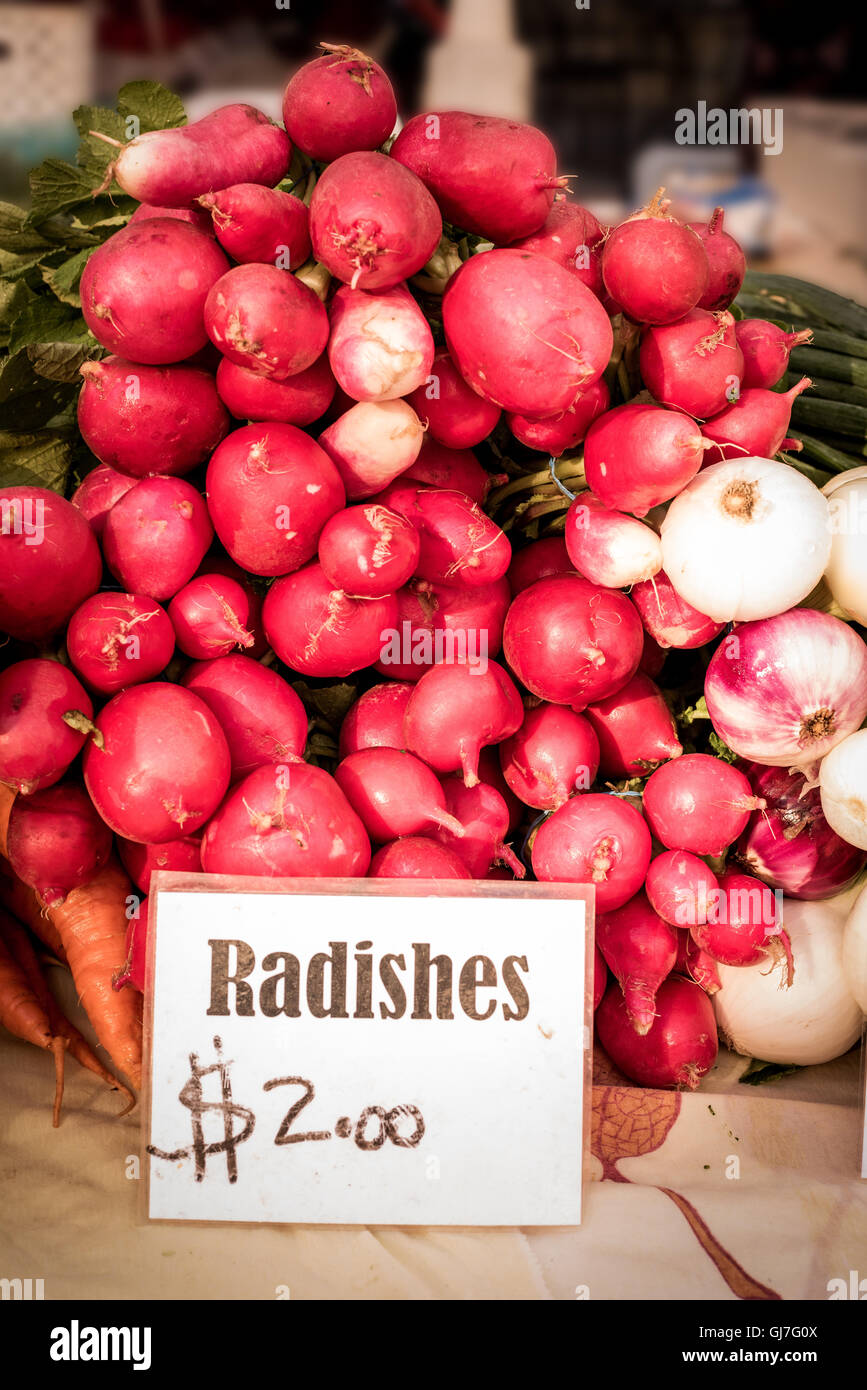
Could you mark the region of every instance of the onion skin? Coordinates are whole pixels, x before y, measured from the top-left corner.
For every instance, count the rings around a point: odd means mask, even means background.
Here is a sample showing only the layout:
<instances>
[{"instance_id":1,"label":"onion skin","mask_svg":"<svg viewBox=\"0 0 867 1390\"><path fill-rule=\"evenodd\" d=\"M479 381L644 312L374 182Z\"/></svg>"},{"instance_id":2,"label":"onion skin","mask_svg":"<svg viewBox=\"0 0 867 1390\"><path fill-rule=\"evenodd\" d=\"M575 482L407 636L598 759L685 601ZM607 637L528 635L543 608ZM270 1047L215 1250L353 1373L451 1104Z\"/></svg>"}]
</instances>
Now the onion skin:
<instances>
[{"instance_id":1,"label":"onion skin","mask_svg":"<svg viewBox=\"0 0 867 1390\"><path fill-rule=\"evenodd\" d=\"M867 729L852 734L834 749L823 762L820 771L821 802L824 814L831 828L849 844L867 851Z\"/></svg>"},{"instance_id":2,"label":"onion skin","mask_svg":"<svg viewBox=\"0 0 867 1390\"><path fill-rule=\"evenodd\" d=\"M846 920L843 939L843 963L848 983L855 998L863 1012L867 1015L867 888L861 890Z\"/></svg>"},{"instance_id":3,"label":"onion skin","mask_svg":"<svg viewBox=\"0 0 867 1390\"><path fill-rule=\"evenodd\" d=\"M657 993L657 1016L649 1032L640 1038L629 1023L625 1002L618 985L610 985L596 1013L596 1033L601 1044L616 1066L632 1080L657 1089L696 1090L701 1079L715 1063L718 1051L716 1026L713 1007L704 991L695 982L673 975L664 981Z\"/></svg>"}]
</instances>

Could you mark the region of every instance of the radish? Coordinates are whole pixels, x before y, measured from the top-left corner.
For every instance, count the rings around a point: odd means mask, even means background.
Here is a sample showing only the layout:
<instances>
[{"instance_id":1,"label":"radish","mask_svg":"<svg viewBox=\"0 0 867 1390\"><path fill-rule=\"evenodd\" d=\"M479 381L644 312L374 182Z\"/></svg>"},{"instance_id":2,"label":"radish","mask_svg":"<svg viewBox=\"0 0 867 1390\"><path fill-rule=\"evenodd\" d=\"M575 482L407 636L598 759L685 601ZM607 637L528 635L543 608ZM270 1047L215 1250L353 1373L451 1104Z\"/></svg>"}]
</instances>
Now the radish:
<instances>
[{"instance_id":1,"label":"radish","mask_svg":"<svg viewBox=\"0 0 867 1390\"><path fill-rule=\"evenodd\" d=\"M576 275L600 300L605 292L601 270L601 258L606 230L590 211L556 194L554 201L543 225L535 232L511 243L512 248L542 254Z\"/></svg>"},{"instance_id":2,"label":"radish","mask_svg":"<svg viewBox=\"0 0 867 1390\"><path fill-rule=\"evenodd\" d=\"M744 373L744 358L735 335L733 316L725 310L714 315L697 308L673 323L646 329L642 335L639 357L641 376L657 402L702 419L716 415L737 395Z\"/></svg>"},{"instance_id":3,"label":"radish","mask_svg":"<svg viewBox=\"0 0 867 1390\"><path fill-rule=\"evenodd\" d=\"M642 654L643 632L639 616L626 595L595 585L576 575L560 575L534 583L515 598L507 615L504 633L504 650L507 662L521 682L539 698L558 704L569 704L578 712L621 689L636 672Z\"/></svg>"},{"instance_id":4,"label":"radish","mask_svg":"<svg viewBox=\"0 0 867 1390\"><path fill-rule=\"evenodd\" d=\"M709 263L702 240L692 228L681 223L666 211L667 201L661 197L665 190L660 188L645 208L614 228L607 237L602 253L601 266L605 288L628 317L638 323L669 324L681 318L698 304L708 285Z\"/></svg>"},{"instance_id":5,"label":"radish","mask_svg":"<svg viewBox=\"0 0 867 1390\"><path fill-rule=\"evenodd\" d=\"M309 258L311 251L308 209L301 199L283 191L253 183L238 183L215 192L206 192L195 200L211 215L217 240L234 261L244 263L269 263L285 270L295 270Z\"/></svg>"},{"instance_id":6,"label":"radish","mask_svg":"<svg viewBox=\"0 0 867 1390\"><path fill-rule=\"evenodd\" d=\"M716 962L694 942L688 928L677 928L678 952L675 973L690 979L699 985L707 995L712 996L720 990L721 982Z\"/></svg>"},{"instance_id":7,"label":"radish","mask_svg":"<svg viewBox=\"0 0 867 1390\"><path fill-rule=\"evenodd\" d=\"M557 536L532 542L514 554L507 575L513 597L540 580L568 573L575 573L564 538Z\"/></svg>"},{"instance_id":8,"label":"radish","mask_svg":"<svg viewBox=\"0 0 867 1390\"><path fill-rule=\"evenodd\" d=\"M81 605L72 616L66 633L66 644L71 664L88 686L104 695L113 695L131 685L154 680L171 661L175 646L175 634L168 613L153 599L140 595L111 592L95 594Z\"/></svg>"},{"instance_id":9,"label":"radish","mask_svg":"<svg viewBox=\"0 0 867 1390\"><path fill-rule=\"evenodd\" d=\"M117 847L122 863L133 882L144 895L149 893L152 872L163 870L193 873L201 872L201 852L200 836L189 836L159 844L150 845L128 840L117 836Z\"/></svg>"},{"instance_id":10,"label":"radish","mask_svg":"<svg viewBox=\"0 0 867 1390\"><path fill-rule=\"evenodd\" d=\"M343 481L349 500L371 497L406 470L418 456L424 434L423 427L411 407L403 400L358 403L342 415L319 436L319 443L333 461Z\"/></svg>"},{"instance_id":11,"label":"radish","mask_svg":"<svg viewBox=\"0 0 867 1390\"><path fill-rule=\"evenodd\" d=\"M466 787L460 777L450 776L443 780L442 787L445 794L447 809L458 822L460 834L444 823L432 833L439 841L454 851L466 865L474 879L484 878L496 862L503 864L519 879L524 879L527 870L504 841L509 832L509 811L505 800L495 788L481 781L470 789Z\"/></svg>"},{"instance_id":12,"label":"radish","mask_svg":"<svg viewBox=\"0 0 867 1390\"><path fill-rule=\"evenodd\" d=\"M596 942L608 966L618 981L623 992L627 1017L638 1036L645 1036L650 1030L656 1017L655 1002L658 989L674 968L677 957L677 938L673 929L654 910L642 891L621 907L596 916Z\"/></svg>"},{"instance_id":13,"label":"radish","mask_svg":"<svg viewBox=\"0 0 867 1390\"><path fill-rule=\"evenodd\" d=\"M88 522L97 540L101 539L107 515L114 503L135 485L137 479L129 474L119 472L105 464L99 464L87 474L70 498L71 503L78 509Z\"/></svg>"},{"instance_id":14,"label":"radish","mask_svg":"<svg viewBox=\"0 0 867 1390\"><path fill-rule=\"evenodd\" d=\"M328 409L335 395L336 384L325 353L309 367L281 382L258 374L225 358L221 360L216 373L216 386L220 397L232 415L239 419L255 421L272 421L301 426L309 425L320 419Z\"/></svg>"},{"instance_id":15,"label":"radish","mask_svg":"<svg viewBox=\"0 0 867 1390\"><path fill-rule=\"evenodd\" d=\"M232 792L210 821L202 841L202 864L204 872L277 877L364 877L370 864L370 845L364 827L335 780L324 770L290 757L283 766L264 766L251 773Z\"/></svg>"},{"instance_id":16,"label":"radish","mask_svg":"<svg viewBox=\"0 0 867 1390\"><path fill-rule=\"evenodd\" d=\"M516 439L528 447L558 457L568 450L576 447L584 438L591 424L608 409L610 402L610 393L604 381L600 379L578 394L570 406L559 415L541 420L514 413L507 414L506 420L509 428Z\"/></svg>"},{"instance_id":17,"label":"radish","mask_svg":"<svg viewBox=\"0 0 867 1390\"><path fill-rule=\"evenodd\" d=\"M691 649L705 645L722 632L725 624L716 622L697 610L677 593L664 571L660 570L653 578L633 586L630 596L648 633L663 648Z\"/></svg>"},{"instance_id":18,"label":"radish","mask_svg":"<svg viewBox=\"0 0 867 1390\"><path fill-rule=\"evenodd\" d=\"M464 863L454 851L446 846L424 836L413 836L396 840L378 850L373 856L368 877L373 878L408 878L458 880L468 880L473 877Z\"/></svg>"},{"instance_id":19,"label":"radish","mask_svg":"<svg viewBox=\"0 0 867 1390\"><path fill-rule=\"evenodd\" d=\"M422 675L408 701L404 723L405 746L439 773L462 772L465 785L471 787L479 783L478 764L481 747L501 741L517 731L523 719L523 709L518 691L505 671L495 661L488 661L484 668L460 663L436 665Z\"/></svg>"},{"instance_id":20,"label":"radish","mask_svg":"<svg viewBox=\"0 0 867 1390\"><path fill-rule=\"evenodd\" d=\"M393 131L397 113L395 95L388 77L379 64L362 52L347 45L320 44L326 55L307 62L296 71L286 87L283 99L283 114L286 131L295 145L314 159L328 163L351 151L377 149Z\"/></svg>"},{"instance_id":21,"label":"radish","mask_svg":"<svg viewBox=\"0 0 867 1390\"><path fill-rule=\"evenodd\" d=\"M335 779L373 842L381 844L401 837L433 831L437 827L448 830L452 836L459 837L464 833L461 823L447 808L446 796L435 775L421 760L408 751L380 746L361 750L349 755L338 764Z\"/></svg>"},{"instance_id":22,"label":"radish","mask_svg":"<svg viewBox=\"0 0 867 1390\"><path fill-rule=\"evenodd\" d=\"M345 493L340 475L328 455L304 431L286 423L252 424L232 432L214 452L207 470L208 509L217 534L234 561L249 573L272 576L286 574L314 557L320 533L326 521L345 505Z\"/></svg>"},{"instance_id":23,"label":"radish","mask_svg":"<svg viewBox=\"0 0 867 1390\"><path fill-rule=\"evenodd\" d=\"M207 705L222 729L231 756L231 781L236 782L264 764L279 764L304 752L308 730L308 719L301 700L289 683L275 671L242 654L232 653L226 656L196 663L185 672L181 684Z\"/></svg>"},{"instance_id":24,"label":"radish","mask_svg":"<svg viewBox=\"0 0 867 1390\"><path fill-rule=\"evenodd\" d=\"M520 729L500 745L499 756L503 775L508 786L525 805L544 810L555 810L565 803L576 790L588 790L595 780L599 767L599 741L588 719L561 706L543 703L526 710Z\"/></svg>"},{"instance_id":25,"label":"radish","mask_svg":"<svg viewBox=\"0 0 867 1390\"><path fill-rule=\"evenodd\" d=\"M214 188L222 189L245 181L273 187L287 174L292 145L285 132L262 112L247 104L232 104L221 107L198 121L179 128L143 133L122 148L109 171L126 194L144 203L175 208L189 207L198 196Z\"/></svg>"},{"instance_id":26,"label":"radish","mask_svg":"<svg viewBox=\"0 0 867 1390\"><path fill-rule=\"evenodd\" d=\"M419 559L420 545L418 532L399 514L379 505L363 504L337 513L327 521L319 540L319 560L326 578L333 588L342 590L355 598L380 598L393 593L411 578Z\"/></svg>"},{"instance_id":27,"label":"radish","mask_svg":"<svg viewBox=\"0 0 867 1390\"><path fill-rule=\"evenodd\" d=\"M420 537L420 552L415 572L420 578L444 584L488 585L504 577L511 559L511 546L504 532L470 499L456 491L419 489L409 520L417 527Z\"/></svg>"},{"instance_id":28,"label":"radish","mask_svg":"<svg viewBox=\"0 0 867 1390\"><path fill-rule=\"evenodd\" d=\"M75 782L62 782L28 796L15 798L9 818L7 841L7 857L15 874L38 893L44 909L61 904L69 892L90 882L107 861L112 847L112 832L100 818L85 790Z\"/></svg>"},{"instance_id":29,"label":"radish","mask_svg":"<svg viewBox=\"0 0 867 1390\"><path fill-rule=\"evenodd\" d=\"M645 885L645 892L652 908L661 918L672 926L688 928L706 920L711 909L717 898L718 880L706 863L696 855L682 850L670 850L657 855L648 868Z\"/></svg>"},{"instance_id":30,"label":"radish","mask_svg":"<svg viewBox=\"0 0 867 1390\"><path fill-rule=\"evenodd\" d=\"M376 665L378 671L395 679L414 682L435 662L466 661L478 667L500 652L504 623L510 600L508 585L503 578L490 584L467 586L442 585L416 579L396 593L398 609L397 624Z\"/></svg>"},{"instance_id":31,"label":"radish","mask_svg":"<svg viewBox=\"0 0 867 1390\"><path fill-rule=\"evenodd\" d=\"M621 588L650 579L660 570L662 562L661 544L655 531L633 517L609 508L590 492L583 492L576 497L567 514L565 536L568 554L575 569L584 577L594 583L610 588Z\"/></svg>"},{"instance_id":32,"label":"radish","mask_svg":"<svg viewBox=\"0 0 867 1390\"><path fill-rule=\"evenodd\" d=\"M404 284L374 293L343 286L336 292L329 306L331 330L328 346L329 361L337 382L350 397L358 401L387 401L409 395L427 379L434 360L434 341L428 322Z\"/></svg>"},{"instance_id":33,"label":"radish","mask_svg":"<svg viewBox=\"0 0 867 1390\"><path fill-rule=\"evenodd\" d=\"M113 697L97 717L96 727L102 738L89 740L83 758L84 780L91 798L102 819L120 836L145 843L158 843L191 834L205 824L219 804L230 782L230 751L218 723L205 702L180 686L160 682L137 685Z\"/></svg>"},{"instance_id":34,"label":"radish","mask_svg":"<svg viewBox=\"0 0 867 1390\"><path fill-rule=\"evenodd\" d=\"M607 966L598 946L594 946L593 989L593 1008L595 1013L605 993L608 983L608 971Z\"/></svg>"},{"instance_id":35,"label":"radish","mask_svg":"<svg viewBox=\"0 0 867 1390\"><path fill-rule=\"evenodd\" d=\"M706 287L698 302L698 307L712 311L727 309L740 291L746 271L746 261L741 245L723 228L724 208L716 207L708 223L692 222L687 225L700 237L708 260L709 272Z\"/></svg>"},{"instance_id":36,"label":"radish","mask_svg":"<svg viewBox=\"0 0 867 1390\"><path fill-rule=\"evenodd\" d=\"M797 332L787 333L775 324L761 319L743 319L735 323L735 332L737 343L743 354L744 364L742 388L771 388L777 385L787 370L791 351L796 347L810 342L813 330L807 329Z\"/></svg>"},{"instance_id":37,"label":"radish","mask_svg":"<svg viewBox=\"0 0 867 1390\"><path fill-rule=\"evenodd\" d=\"M495 744L482 748L479 758L478 773L480 782L492 787L498 792L506 804L509 814L509 833L513 834L520 827L525 815L525 807L506 782L501 768L498 748Z\"/></svg>"},{"instance_id":38,"label":"radish","mask_svg":"<svg viewBox=\"0 0 867 1390\"><path fill-rule=\"evenodd\" d=\"M339 741L339 755L342 759L365 748L380 747L403 748L403 723L407 703L413 688L411 682L389 681L371 687L359 697L349 710L342 722Z\"/></svg>"},{"instance_id":39,"label":"radish","mask_svg":"<svg viewBox=\"0 0 867 1390\"><path fill-rule=\"evenodd\" d=\"M643 639L643 648L642 655L639 665L639 670L653 679L659 675L664 665L666 657L666 652L646 630Z\"/></svg>"},{"instance_id":40,"label":"radish","mask_svg":"<svg viewBox=\"0 0 867 1390\"><path fill-rule=\"evenodd\" d=\"M625 1002L619 988L609 987L595 1015L596 1036L615 1066L628 1077L642 1085L658 1089L696 1090L703 1076L713 1067L718 1054L717 1031L713 1007L704 991L693 981L673 975L659 987L656 999L656 1016L649 1032L643 1038L636 1034L629 1021Z\"/></svg>"},{"instance_id":41,"label":"radish","mask_svg":"<svg viewBox=\"0 0 867 1390\"><path fill-rule=\"evenodd\" d=\"M86 362L80 369L85 381L78 402L78 425L86 444L101 461L137 478L158 472L161 476L186 474L209 456L229 430L229 416L218 395L212 374L186 365L163 367L139 365L112 355L100 361Z\"/></svg>"},{"instance_id":42,"label":"radish","mask_svg":"<svg viewBox=\"0 0 867 1390\"><path fill-rule=\"evenodd\" d=\"M216 575L196 576L173 596L168 611L179 648L184 654L199 661L227 655L238 647L249 649L255 645L255 637L247 627L250 616L250 602L246 590L231 577Z\"/></svg>"},{"instance_id":43,"label":"radish","mask_svg":"<svg viewBox=\"0 0 867 1390\"><path fill-rule=\"evenodd\" d=\"M569 409L578 393L599 380L614 347L611 323L597 298L574 276L551 261L534 253L503 249L474 255L450 280L441 305L448 349L464 379L484 398L516 414L537 417L555 416Z\"/></svg>"},{"instance_id":44,"label":"radish","mask_svg":"<svg viewBox=\"0 0 867 1390\"><path fill-rule=\"evenodd\" d=\"M791 417L792 407L796 398L812 385L811 379L804 377L786 393L760 389L744 389L736 401L722 410L704 425L704 436L720 446L709 453L707 462L716 462L723 458L739 459L746 457L772 458L784 445Z\"/></svg>"},{"instance_id":45,"label":"radish","mask_svg":"<svg viewBox=\"0 0 867 1390\"><path fill-rule=\"evenodd\" d=\"M37 658L15 663L0 673L0 779L25 796L52 786L60 780L84 744L85 731L93 714L93 705L86 691L71 671L56 661Z\"/></svg>"},{"instance_id":46,"label":"radish","mask_svg":"<svg viewBox=\"0 0 867 1390\"><path fill-rule=\"evenodd\" d=\"M685 414L650 404L626 404L609 411L591 425L585 442L584 459L588 485L608 508L643 516L654 507L675 497L699 471L708 446L697 423Z\"/></svg>"},{"instance_id":47,"label":"radish","mask_svg":"<svg viewBox=\"0 0 867 1390\"><path fill-rule=\"evenodd\" d=\"M605 793L583 793L572 797L544 821L535 833L532 844L532 865L536 878L542 882L575 882L595 885L597 912L609 912L621 907L635 895L644 881L651 854L651 836L643 818L636 809L618 796Z\"/></svg>"},{"instance_id":48,"label":"radish","mask_svg":"<svg viewBox=\"0 0 867 1390\"><path fill-rule=\"evenodd\" d=\"M269 590L263 606L263 619L268 640L280 659L293 670L304 675L345 677L374 663L381 654L384 632L394 629L397 618L397 603L392 593L381 598L357 599L332 586L319 563L314 563L276 581Z\"/></svg>"},{"instance_id":49,"label":"radish","mask_svg":"<svg viewBox=\"0 0 867 1390\"><path fill-rule=\"evenodd\" d=\"M198 352L209 341L203 312L210 289L230 269L227 258L211 236L175 219L153 219L130 225L111 235L89 258L82 274L80 292L84 320L99 344L128 361L154 365L178 363Z\"/></svg>"},{"instance_id":50,"label":"radish","mask_svg":"<svg viewBox=\"0 0 867 1390\"><path fill-rule=\"evenodd\" d=\"M652 773L644 789L644 813L656 838L668 848L688 851L697 855L720 856L737 839L744 829L752 812L765 806L764 800L755 796L745 775L729 763L704 754L689 754L664 764Z\"/></svg>"},{"instance_id":51,"label":"radish","mask_svg":"<svg viewBox=\"0 0 867 1390\"><path fill-rule=\"evenodd\" d=\"M137 223L144 220L152 220L156 218L168 218L186 222L209 235L213 236L213 227L210 215L201 209L160 207L147 203L141 203L129 219L129 224Z\"/></svg>"},{"instance_id":52,"label":"radish","mask_svg":"<svg viewBox=\"0 0 867 1390\"><path fill-rule=\"evenodd\" d=\"M247 611L246 627L253 637L253 644L245 649L247 655L258 661L269 651L261 620L264 595L256 586L251 575L239 566L225 554L211 551L204 559L197 572L195 578L216 576L230 578L240 585L245 594Z\"/></svg>"},{"instance_id":53,"label":"radish","mask_svg":"<svg viewBox=\"0 0 867 1390\"><path fill-rule=\"evenodd\" d=\"M790 941L778 914L776 894L759 880L751 876L727 871L722 877L705 920L689 926L690 933L698 945L720 964L732 966L748 966L780 958L782 946L789 968L787 982L791 984L792 965Z\"/></svg>"},{"instance_id":54,"label":"radish","mask_svg":"<svg viewBox=\"0 0 867 1390\"><path fill-rule=\"evenodd\" d=\"M672 714L660 690L648 676L639 671L615 694L600 702L588 705L585 713L599 741L601 770L607 777L616 779L643 777L666 761L679 757L683 751Z\"/></svg>"},{"instance_id":55,"label":"radish","mask_svg":"<svg viewBox=\"0 0 867 1390\"><path fill-rule=\"evenodd\" d=\"M106 521L103 537L103 549L108 566L128 592L158 599L169 598L191 579L213 540L213 530L205 502L196 489L183 479L158 476L141 480L114 505Z\"/></svg>"},{"instance_id":56,"label":"radish","mask_svg":"<svg viewBox=\"0 0 867 1390\"><path fill-rule=\"evenodd\" d=\"M319 298L296 277L272 265L250 264L234 267L212 285L204 306L204 321L209 339L229 360L258 374L282 381L312 366L325 348L328 338L328 316Z\"/></svg>"},{"instance_id":57,"label":"radish","mask_svg":"<svg viewBox=\"0 0 867 1390\"><path fill-rule=\"evenodd\" d=\"M452 450L468 449L482 442L496 426L501 414L498 406L480 396L465 382L447 349L439 349L435 355L426 380L409 394L409 402L428 429L428 441L432 439Z\"/></svg>"},{"instance_id":58,"label":"radish","mask_svg":"<svg viewBox=\"0 0 867 1390\"><path fill-rule=\"evenodd\" d=\"M407 169L381 153L355 152L340 156L324 170L316 184L310 204L310 230L315 257L339 280L361 290L387 290L420 271L436 250L443 230L438 207L422 182Z\"/></svg>"},{"instance_id":59,"label":"radish","mask_svg":"<svg viewBox=\"0 0 867 1390\"><path fill-rule=\"evenodd\" d=\"M556 154L550 140L536 128L500 118L449 111L416 115L405 124L391 148L391 157L419 177L433 194L445 219L458 227L497 243L506 243L540 230L549 214L556 189L567 181L556 176Z\"/></svg>"},{"instance_id":60,"label":"radish","mask_svg":"<svg viewBox=\"0 0 867 1390\"><path fill-rule=\"evenodd\" d=\"M0 631L29 643L39 643L65 624L72 612L99 587L103 569L99 548L90 525L78 509L55 492L27 485L0 488Z\"/></svg>"},{"instance_id":61,"label":"radish","mask_svg":"<svg viewBox=\"0 0 867 1390\"><path fill-rule=\"evenodd\" d=\"M445 447L428 433L424 437L417 459L401 476L402 481L413 481L433 487L461 492L480 505L485 501L492 486L506 481L506 474L493 475L487 472L469 449ZM417 400L413 408L419 413ZM419 414L420 421L424 424L423 414Z\"/></svg>"}]
</instances>

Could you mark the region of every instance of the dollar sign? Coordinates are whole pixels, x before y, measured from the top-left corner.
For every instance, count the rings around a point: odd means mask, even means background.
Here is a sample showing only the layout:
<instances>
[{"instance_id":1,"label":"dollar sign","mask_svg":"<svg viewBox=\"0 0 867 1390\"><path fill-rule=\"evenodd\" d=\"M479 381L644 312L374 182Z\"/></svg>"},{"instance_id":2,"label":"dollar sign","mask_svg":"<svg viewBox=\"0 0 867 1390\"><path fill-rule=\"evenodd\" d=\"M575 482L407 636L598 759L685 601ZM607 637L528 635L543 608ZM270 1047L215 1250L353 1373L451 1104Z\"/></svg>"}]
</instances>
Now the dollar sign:
<instances>
[{"instance_id":1,"label":"dollar sign","mask_svg":"<svg viewBox=\"0 0 867 1390\"><path fill-rule=\"evenodd\" d=\"M191 1074L179 1093L178 1100L191 1111L193 1135L191 1146L168 1152L151 1145L147 1145L147 1152L173 1162L193 1154L195 1161L195 1180L201 1183L205 1174L207 1157L221 1153L226 1154L228 1180L231 1184L237 1181L237 1146L250 1137L255 1126L255 1115L249 1108L235 1104L232 1097L228 1063L221 1056L221 1038L215 1037L213 1042L218 1061L206 1066L200 1066L198 1054L190 1054ZM202 1116L207 1111L222 1113L224 1120L224 1139L211 1143L205 1143ZM204 1101L202 1091L202 1078L214 1072L219 1073L221 1097L219 1101ZM243 1127L237 1133L232 1129L235 1115L245 1121Z\"/></svg>"}]
</instances>

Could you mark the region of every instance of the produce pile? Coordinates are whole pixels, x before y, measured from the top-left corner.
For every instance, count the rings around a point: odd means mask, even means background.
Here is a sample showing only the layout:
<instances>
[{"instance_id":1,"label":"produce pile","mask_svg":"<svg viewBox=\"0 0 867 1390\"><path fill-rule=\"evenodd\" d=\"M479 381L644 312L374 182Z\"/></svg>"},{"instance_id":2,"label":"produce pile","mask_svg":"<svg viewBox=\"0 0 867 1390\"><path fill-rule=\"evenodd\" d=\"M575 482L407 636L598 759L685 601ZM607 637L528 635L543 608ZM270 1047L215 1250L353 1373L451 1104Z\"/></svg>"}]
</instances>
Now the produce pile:
<instances>
[{"instance_id":1,"label":"produce pile","mask_svg":"<svg viewBox=\"0 0 867 1390\"><path fill-rule=\"evenodd\" d=\"M414 116L391 141L397 110L387 74L357 50L326 44L286 87L283 129L249 106L231 105L190 126L172 94L144 82L123 89L116 112L81 107L79 165L48 161L34 172L31 212L0 206L0 308L6 356L0 364L0 627L7 635L0 685L0 1023L55 1053L60 1098L64 1052L118 1084L49 996L25 925L70 969L101 1046L132 1087L139 1085L148 888L153 869L283 877L535 880L596 886L596 1036L617 1067L641 1085L694 1088L716 1060L718 1028L739 1052L781 1066L830 1060L857 1041L867 994L867 897L853 907L867 855L867 468L863 468L867 310L809 284L751 274L718 209L707 225L680 223L663 194L612 229L572 199L548 138L527 125L448 111Z\"/></svg>"}]
</instances>

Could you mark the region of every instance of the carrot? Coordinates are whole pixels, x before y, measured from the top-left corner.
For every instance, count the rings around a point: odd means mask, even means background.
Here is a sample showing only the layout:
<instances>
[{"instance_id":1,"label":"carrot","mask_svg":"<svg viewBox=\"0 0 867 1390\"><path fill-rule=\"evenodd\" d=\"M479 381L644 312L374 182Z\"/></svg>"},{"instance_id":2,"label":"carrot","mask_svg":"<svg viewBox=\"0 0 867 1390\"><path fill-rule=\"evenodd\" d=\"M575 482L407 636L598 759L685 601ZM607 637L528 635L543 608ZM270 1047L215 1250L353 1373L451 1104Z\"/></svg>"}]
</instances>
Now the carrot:
<instances>
[{"instance_id":1,"label":"carrot","mask_svg":"<svg viewBox=\"0 0 867 1390\"><path fill-rule=\"evenodd\" d=\"M0 861L0 902L4 903L17 918L26 921L31 931L54 956L63 964L68 964L65 950L59 934L48 914L36 898L39 911L30 915L29 899L26 895L34 893L17 878L7 861L4 859Z\"/></svg>"},{"instance_id":2,"label":"carrot","mask_svg":"<svg viewBox=\"0 0 867 1390\"><path fill-rule=\"evenodd\" d=\"M7 833L10 814L16 795L16 790L3 783L0 783L0 853L6 858L7 852Z\"/></svg>"},{"instance_id":3,"label":"carrot","mask_svg":"<svg viewBox=\"0 0 867 1390\"><path fill-rule=\"evenodd\" d=\"M63 1093L65 1044L63 1038L55 1034L47 1014L32 988L24 971L14 958L4 939L0 938L0 1023L12 1034L39 1047L54 1052L56 1083L52 1125L58 1126Z\"/></svg>"}]
</instances>

